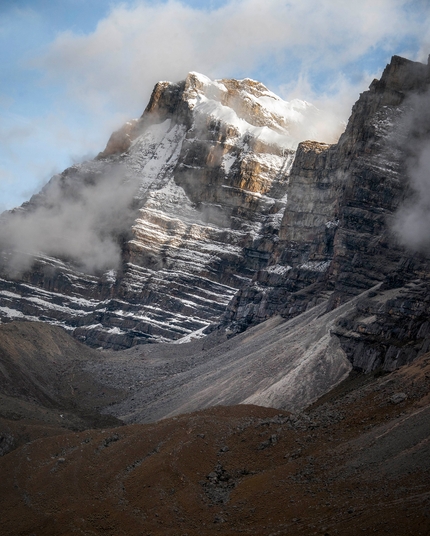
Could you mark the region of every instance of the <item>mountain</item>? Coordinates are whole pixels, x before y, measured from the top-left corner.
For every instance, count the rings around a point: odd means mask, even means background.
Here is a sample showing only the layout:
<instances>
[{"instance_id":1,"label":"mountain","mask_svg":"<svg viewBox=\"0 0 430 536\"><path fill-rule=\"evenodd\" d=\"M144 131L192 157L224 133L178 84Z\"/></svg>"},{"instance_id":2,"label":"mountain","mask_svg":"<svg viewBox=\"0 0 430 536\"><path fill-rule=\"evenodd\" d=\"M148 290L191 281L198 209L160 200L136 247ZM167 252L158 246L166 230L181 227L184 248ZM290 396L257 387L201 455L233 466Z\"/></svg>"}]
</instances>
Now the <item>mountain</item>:
<instances>
[{"instance_id":1,"label":"mountain","mask_svg":"<svg viewBox=\"0 0 430 536\"><path fill-rule=\"evenodd\" d=\"M3 271L0 313L4 321L15 318L39 319L63 326L91 346L125 348L137 343L175 340L206 327L218 320L237 290L265 265L275 242L285 206L289 171L297 144L304 134L304 120L318 115L318 110L301 100L286 103L253 79L213 81L196 73L190 73L185 81L178 84L163 82L157 84L143 116L112 135L105 150L93 161L77 165L54 177L42 191L21 207L3 216Z\"/></svg>"},{"instance_id":2,"label":"mountain","mask_svg":"<svg viewBox=\"0 0 430 536\"><path fill-rule=\"evenodd\" d=\"M426 169L420 169L419 163L428 145L430 123L428 113L430 73L429 66L394 56L379 81L375 80L354 106L347 128L338 143L330 146L306 142L300 144L291 170L288 192L289 202L281 223L278 246L265 269L259 271L252 282L241 289L229 306L226 318L227 323L237 322L239 330L277 313L288 318L312 307L327 291L331 292L328 309L333 309L369 288L376 287L333 330L355 368L368 371L381 367L387 371L412 360L429 348L428 324L429 266L428 244L425 238L415 244L407 234L408 218L414 220L413 235L427 235L426 210L420 212L416 174L426 175Z\"/></svg>"},{"instance_id":3,"label":"mountain","mask_svg":"<svg viewBox=\"0 0 430 536\"><path fill-rule=\"evenodd\" d=\"M304 126L318 120L318 110L303 101L284 102L257 81L213 80L191 72L183 83L157 83L143 116L112 135L105 149L94 161L78 164L56 177L25 205L2 216L3 265L0 292L2 321L17 319L42 320L64 327L90 346L121 349L145 342L185 341L219 328L229 337L276 315L289 320L317 306L326 314L344 304L351 303L333 325L326 341L336 340L354 368L366 371L377 369L392 370L415 359L430 348L430 330L428 322L429 270L425 193L422 164L427 149L430 120L427 113L429 66L394 56L379 80L375 80L354 106L346 130L335 145L301 140L308 132Z\"/></svg>"},{"instance_id":4,"label":"mountain","mask_svg":"<svg viewBox=\"0 0 430 536\"><path fill-rule=\"evenodd\" d=\"M429 437L430 325L429 320L428 155L430 151L429 66L394 57L383 73L357 101L345 131L337 143L331 145L303 140L306 121L319 112L304 102L285 103L256 81L213 81L192 72L182 84L158 83L143 116L112 135L105 150L93 161L74 166L56 177L25 205L1 216L2 258L0 348L0 532L11 536L25 534L338 534L389 533L400 536L429 534Z\"/></svg>"}]
</instances>

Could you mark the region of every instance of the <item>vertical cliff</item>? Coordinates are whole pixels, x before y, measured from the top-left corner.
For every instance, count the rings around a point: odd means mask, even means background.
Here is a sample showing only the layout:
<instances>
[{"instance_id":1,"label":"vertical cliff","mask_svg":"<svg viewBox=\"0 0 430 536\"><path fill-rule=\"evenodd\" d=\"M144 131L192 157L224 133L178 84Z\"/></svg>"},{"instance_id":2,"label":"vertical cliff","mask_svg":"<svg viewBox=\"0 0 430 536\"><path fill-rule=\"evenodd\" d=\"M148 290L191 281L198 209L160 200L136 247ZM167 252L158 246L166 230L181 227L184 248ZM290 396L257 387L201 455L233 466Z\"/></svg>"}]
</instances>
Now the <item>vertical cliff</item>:
<instances>
[{"instance_id":1,"label":"vertical cliff","mask_svg":"<svg viewBox=\"0 0 430 536\"><path fill-rule=\"evenodd\" d=\"M373 81L368 91L364 92L354 106L346 129L337 144L329 146L312 142L304 142L299 145L287 189L288 202L281 224L278 243L265 268L255 275L252 282L239 291L230 304L224 319L238 331L278 313L288 318L294 316L330 296L329 309L334 308L367 289L382 283L379 290L338 326L337 331L354 366L367 370L382 366L389 369L412 359L428 347L427 307L429 260L425 253L415 253L403 245L393 231L393 223L399 208L411 194L407 163L411 152L411 143L419 143L420 139L409 116L414 113L415 95L425 94L429 87L429 66L394 56L380 79ZM392 296L389 289L398 289Z\"/></svg>"}]
</instances>

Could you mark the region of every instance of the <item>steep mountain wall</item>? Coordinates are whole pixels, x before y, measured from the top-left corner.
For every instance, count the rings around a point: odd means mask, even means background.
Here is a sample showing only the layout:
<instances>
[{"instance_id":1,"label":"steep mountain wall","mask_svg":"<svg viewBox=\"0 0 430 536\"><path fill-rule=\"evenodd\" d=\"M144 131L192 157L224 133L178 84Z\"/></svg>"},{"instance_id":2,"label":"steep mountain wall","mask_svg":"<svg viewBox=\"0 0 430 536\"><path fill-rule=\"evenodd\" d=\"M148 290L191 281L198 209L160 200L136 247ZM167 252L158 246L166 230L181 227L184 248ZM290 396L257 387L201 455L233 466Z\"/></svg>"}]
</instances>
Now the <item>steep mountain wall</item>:
<instances>
[{"instance_id":1,"label":"steep mountain wall","mask_svg":"<svg viewBox=\"0 0 430 536\"><path fill-rule=\"evenodd\" d=\"M157 84L143 116L112 135L105 150L93 161L74 166L55 178L28 203L2 217L5 229L23 228L23 233L35 237L18 256L16 252L18 238L4 250L0 314L4 321L13 318L41 319L61 325L92 346L123 348L137 343L178 339L217 321L236 291L266 264L276 241L286 201L285 191L304 112L314 113L314 109L303 101L284 102L261 84L251 80L223 80L214 82L196 73L190 73L184 82L177 84L162 82ZM28 251L41 237L28 227L44 222L47 235L59 223L58 211L71 215L57 246L42 240L38 251ZM13 267L32 255L37 259L17 275ZM88 239L80 225L92 211L91 232ZM115 255L105 262L104 253L109 246ZM80 242L88 242L85 249L78 247ZM115 193L110 196L105 193L110 188Z\"/></svg>"},{"instance_id":2,"label":"steep mountain wall","mask_svg":"<svg viewBox=\"0 0 430 536\"><path fill-rule=\"evenodd\" d=\"M0 316L4 322L14 318L39 319L63 326L89 345L120 349L144 342L170 341L201 334L204 329L221 321L230 336L279 313L287 320L325 302L329 312L366 290L376 287L331 328L354 367L367 371L380 367L389 370L413 359L430 347L428 299L430 273L427 247L417 252L399 239L399 210L414 198L410 166L419 158L418 149L429 139L430 119L425 111L430 78L428 66L394 56L379 80L375 80L354 106L346 130L335 145L306 141L304 125L314 116L315 108L301 101L284 102L256 81L212 80L193 72L180 84L157 83L143 116L112 135L104 151L93 161L74 166L55 178L28 203L2 217L2 225L11 230L17 222L31 239L23 245L12 241L3 251L3 274L0 283ZM71 199L76 207L89 198L84 210L72 212L71 224L60 228L68 239L36 249L29 246L40 241L32 230L31 223L62 211L69 216ZM79 221L94 211L90 239L85 250L69 247L81 241ZM107 263L103 255L110 248L114 251ZM13 267L27 266L18 273ZM111 188L115 197L105 195Z\"/></svg>"},{"instance_id":3,"label":"steep mountain wall","mask_svg":"<svg viewBox=\"0 0 430 536\"><path fill-rule=\"evenodd\" d=\"M329 310L383 281L381 292L375 300L368 300L339 325L335 332L340 338L354 366L364 370L371 370L381 366L388 370L411 360L425 351L429 343L427 325L428 310L427 301L430 267L428 255L408 250L393 232L393 223L399 208L411 194L407 166L411 151L410 140L414 138L414 126L410 118L415 96L426 94L429 87L429 66L409 61L395 56L385 70L380 80L375 80L354 106L347 128L337 144L330 146L309 142L300 143L291 172L287 193L289 202L281 224L278 243L266 267L255 275L253 281L241 289L229 305L224 321L238 331L278 313L290 318L320 302L330 294ZM391 298L389 290L396 288L396 298ZM417 145L421 140L415 135Z\"/></svg>"}]
</instances>

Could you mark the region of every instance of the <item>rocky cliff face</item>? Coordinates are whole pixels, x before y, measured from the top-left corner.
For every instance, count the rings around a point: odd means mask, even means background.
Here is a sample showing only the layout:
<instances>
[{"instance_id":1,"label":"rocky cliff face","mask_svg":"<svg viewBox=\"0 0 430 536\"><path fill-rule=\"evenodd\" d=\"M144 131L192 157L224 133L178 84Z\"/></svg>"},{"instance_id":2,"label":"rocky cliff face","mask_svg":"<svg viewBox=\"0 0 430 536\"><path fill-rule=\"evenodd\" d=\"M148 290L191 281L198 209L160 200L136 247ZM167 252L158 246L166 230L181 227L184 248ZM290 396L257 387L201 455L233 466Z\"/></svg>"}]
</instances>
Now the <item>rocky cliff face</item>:
<instances>
[{"instance_id":1,"label":"rocky cliff face","mask_svg":"<svg viewBox=\"0 0 430 536\"><path fill-rule=\"evenodd\" d=\"M334 333L338 335L354 366L364 370L371 370L380 366L388 370L411 360L425 351L429 343L427 328L428 309L427 305L429 266L428 256L407 251L393 232L393 223L397 210L410 194L407 164L411 149L408 140L413 136L414 125L407 118L413 108L411 96L427 93L429 86L429 66L394 57L379 81L375 80L354 106L347 128L337 144L329 146L310 142L300 143L291 172L287 193L289 202L281 224L278 243L266 267L255 275L253 281L242 289L231 302L224 318L238 330L278 313L289 318L320 302L330 294L329 308L334 308L366 289L382 283L374 299L369 299L359 305L356 311L340 322Z\"/></svg>"},{"instance_id":2,"label":"rocky cliff face","mask_svg":"<svg viewBox=\"0 0 430 536\"><path fill-rule=\"evenodd\" d=\"M41 319L61 325L92 346L122 348L141 342L166 341L179 338L203 329L218 319L237 290L266 264L276 241L286 201L286 190L295 147L301 135L301 117L316 112L313 107L301 101L286 103L254 80L223 80L214 82L201 75L191 72L184 82L178 84L158 83L142 118L127 124L112 136L105 149L94 161L74 166L52 180L42 191L21 208L3 216L3 226L12 229L22 227L23 233L32 236L29 226L49 222L44 228L49 235L52 226L50 217L53 210L72 214L71 223L64 231L68 235L56 247L46 242L36 251L24 251L16 261L16 241L4 249L0 315L5 320L13 318ZM85 250L69 251L67 244L87 240L78 236L79 221L92 211L95 215L91 222L94 239ZM12 266L32 252L36 260L17 276ZM119 262L104 261L105 248L119 246ZM115 195L100 201L108 188L114 188ZM109 236L115 243L106 239L106 222L110 224ZM84 202L89 206L78 212ZM89 258L94 261L89 271Z\"/></svg>"}]
</instances>

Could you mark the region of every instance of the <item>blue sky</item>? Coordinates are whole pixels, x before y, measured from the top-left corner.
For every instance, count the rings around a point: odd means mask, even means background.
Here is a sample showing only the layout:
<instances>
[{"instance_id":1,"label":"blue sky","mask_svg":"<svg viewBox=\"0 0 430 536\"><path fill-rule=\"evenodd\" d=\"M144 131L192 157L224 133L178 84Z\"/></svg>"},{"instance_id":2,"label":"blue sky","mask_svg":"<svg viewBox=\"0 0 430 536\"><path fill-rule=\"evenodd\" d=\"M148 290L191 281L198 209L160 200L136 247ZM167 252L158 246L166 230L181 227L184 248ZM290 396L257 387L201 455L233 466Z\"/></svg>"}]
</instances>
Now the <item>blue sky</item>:
<instances>
[{"instance_id":1,"label":"blue sky","mask_svg":"<svg viewBox=\"0 0 430 536\"><path fill-rule=\"evenodd\" d=\"M38 0L0 0L0 209L11 208L20 204L41 188L53 174L78 161L95 156L104 147L111 132L128 119L140 116L146 105L153 85L159 80L179 81L192 69L214 78L230 77L258 79L284 98L303 98L327 111L327 124L337 125L347 119L351 105L374 77L378 77L393 53L425 62L430 51L430 2L426 0L362 0L354 4L340 0L276 0L172 1ZM328 136L329 129L320 136Z\"/></svg>"}]
</instances>

